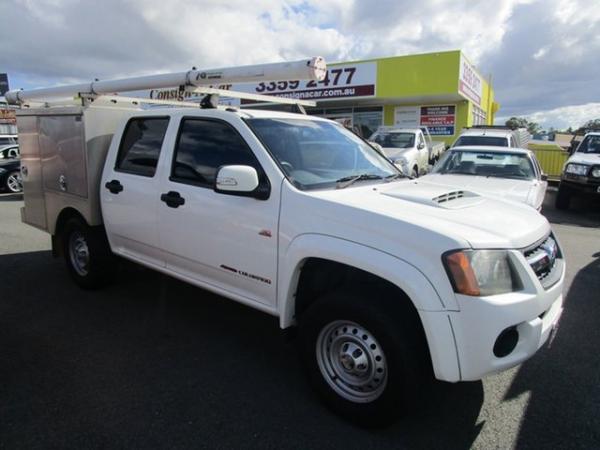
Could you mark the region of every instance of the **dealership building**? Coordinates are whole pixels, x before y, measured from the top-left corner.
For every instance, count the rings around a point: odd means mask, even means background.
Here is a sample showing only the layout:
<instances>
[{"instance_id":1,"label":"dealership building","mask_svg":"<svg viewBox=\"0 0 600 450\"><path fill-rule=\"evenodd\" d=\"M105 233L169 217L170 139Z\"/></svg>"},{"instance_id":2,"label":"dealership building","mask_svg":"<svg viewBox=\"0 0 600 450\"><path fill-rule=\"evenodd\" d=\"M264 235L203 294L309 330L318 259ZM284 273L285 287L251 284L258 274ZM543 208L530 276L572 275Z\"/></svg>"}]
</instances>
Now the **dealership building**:
<instances>
[{"instance_id":1,"label":"dealership building","mask_svg":"<svg viewBox=\"0 0 600 450\"><path fill-rule=\"evenodd\" d=\"M409 128L427 126L435 139L451 144L464 127L494 123L494 116L500 106L494 100L494 94L489 77L484 77L460 50L328 64L328 75L323 81L289 80L285 81L221 85L213 87L257 94L277 95L315 101L318 106L306 109L308 113L337 120L360 131L367 138L381 125ZM174 90L151 91L150 97L160 99L172 99L181 94ZM263 106L243 99L241 107L257 108L287 108L279 105ZM238 99L222 99L231 104L240 104Z\"/></svg>"}]
</instances>

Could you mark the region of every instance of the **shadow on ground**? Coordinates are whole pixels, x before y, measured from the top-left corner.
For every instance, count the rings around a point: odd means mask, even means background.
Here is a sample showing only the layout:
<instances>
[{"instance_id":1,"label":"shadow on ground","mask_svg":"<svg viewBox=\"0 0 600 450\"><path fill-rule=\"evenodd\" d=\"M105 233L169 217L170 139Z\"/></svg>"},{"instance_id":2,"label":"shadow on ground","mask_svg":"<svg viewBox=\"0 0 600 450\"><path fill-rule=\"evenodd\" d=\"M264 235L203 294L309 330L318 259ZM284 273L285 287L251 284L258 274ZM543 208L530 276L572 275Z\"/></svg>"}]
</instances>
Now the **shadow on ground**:
<instances>
[{"instance_id":1,"label":"shadow on ground","mask_svg":"<svg viewBox=\"0 0 600 450\"><path fill-rule=\"evenodd\" d=\"M351 426L325 410L305 382L293 345L284 341L274 318L151 271L125 264L117 283L102 291L82 292L70 282L61 261L53 260L47 251L0 256L3 295L0 304L0 344L4 352L0 364L0 448L85 448L92 447L147 448L250 447L273 448L403 448L470 448L483 425L476 423L483 401L482 382L455 384L431 383L417 412L388 429L370 432Z\"/></svg>"},{"instance_id":2,"label":"shadow on ground","mask_svg":"<svg viewBox=\"0 0 600 450\"><path fill-rule=\"evenodd\" d=\"M600 199L573 197L571 204L568 210L558 210L554 207L556 195L556 191L549 191L546 194L542 213L551 223L555 224L574 225L584 227L591 227L593 228L600 227Z\"/></svg>"},{"instance_id":3,"label":"shadow on ground","mask_svg":"<svg viewBox=\"0 0 600 450\"><path fill-rule=\"evenodd\" d=\"M598 347L600 340L600 310L598 304L600 297L600 252L596 252L594 261L579 271L575 277L565 300L565 308L556 338L549 347L521 366L507 394L509 399L529 390L530 398L516 442L516 448L600 448L600 354Z\"/></svg>"}]
</instances>

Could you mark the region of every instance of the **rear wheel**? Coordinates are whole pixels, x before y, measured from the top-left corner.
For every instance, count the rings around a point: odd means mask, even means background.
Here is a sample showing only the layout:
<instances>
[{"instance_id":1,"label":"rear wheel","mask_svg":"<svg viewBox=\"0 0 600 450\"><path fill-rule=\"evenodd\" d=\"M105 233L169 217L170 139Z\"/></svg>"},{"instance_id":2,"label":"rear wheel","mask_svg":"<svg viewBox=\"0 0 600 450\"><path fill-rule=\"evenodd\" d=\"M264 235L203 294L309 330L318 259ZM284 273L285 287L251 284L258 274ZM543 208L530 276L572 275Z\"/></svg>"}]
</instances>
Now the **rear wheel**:
<instances>
[{"instance_id":1,"label":"rear wheel","mask_svg":"<svg viewBox=\"0 0 600 450\"><path fill-rule=\"evenodd\" d=\"M353 422L363 426L378 427L389 425L405 410L414 404L417 396L423 359L421 340L414 325L406 322L407 315L399 314L395 308L390 308L387 302L371 298L366 299L349 292L330 294L316 301L302 317L300 327L301 355L311 383L328 407L338 414Z\"/></svg>"},{"instance_id":2,"label":"rear wheel","mask_svg":"<svg viewBox=\"0 0 600 450\"><path fill-rule=\"evenodd\" d=\"M105 235L102 230L90 227L81 220L73 217L66 224L62 235L63 253L68 270L73 280L81 287L85 289L96 289L103 286L109 281L115 270L115 261L112 255Z\"/></svg>"},{"instance_id":3,"label":"rear wheel","mask_svg":"<svg viewBox=\"0 0 600 450\"><path fill-rule=\"evenodd\" d=\"M21 175L19 171L14 171L9 173L7 177L5 182L5 186L8 191L12 193L19 193L23 191L22 184L22 180Z\"/></svg>"},{"instance_id":4,"label":"rear wheel","mask_svg":"<svg viewBox=\"0 0 600 450\"><path fill-rule=\"evenodd\" d=\"M569 208L572 192L569 188L561 183L559 186L556 198L555 204L556 208L561 210L565 210Z\"/></svg>"}]
</instances>

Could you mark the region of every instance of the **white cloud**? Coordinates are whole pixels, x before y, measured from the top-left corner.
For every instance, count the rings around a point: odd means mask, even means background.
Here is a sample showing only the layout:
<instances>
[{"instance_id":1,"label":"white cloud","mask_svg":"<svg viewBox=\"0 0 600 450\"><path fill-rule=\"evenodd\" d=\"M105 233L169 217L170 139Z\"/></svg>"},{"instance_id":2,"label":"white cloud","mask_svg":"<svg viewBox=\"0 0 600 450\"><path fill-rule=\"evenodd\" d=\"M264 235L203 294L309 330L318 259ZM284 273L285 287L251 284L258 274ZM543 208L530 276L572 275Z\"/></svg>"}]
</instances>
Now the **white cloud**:
<instances>
[{"instance_id":1,"label":"white cloud","mask_svg":"<svg viewBox=\"0 0 600 450\"><path fill-rule=\"evenodd\" d=\"M551 127L562 130L571 127L575 129L581 126L589 120L593 119L600 118L600 103L589 103L582 105L573 105L565 106L543 111L537 111L524 116L529 120L540 124L543 128L548 129ZM496 118L496 123L502 124L510 117L506 116Z\"/></svg>"}]
</instances>

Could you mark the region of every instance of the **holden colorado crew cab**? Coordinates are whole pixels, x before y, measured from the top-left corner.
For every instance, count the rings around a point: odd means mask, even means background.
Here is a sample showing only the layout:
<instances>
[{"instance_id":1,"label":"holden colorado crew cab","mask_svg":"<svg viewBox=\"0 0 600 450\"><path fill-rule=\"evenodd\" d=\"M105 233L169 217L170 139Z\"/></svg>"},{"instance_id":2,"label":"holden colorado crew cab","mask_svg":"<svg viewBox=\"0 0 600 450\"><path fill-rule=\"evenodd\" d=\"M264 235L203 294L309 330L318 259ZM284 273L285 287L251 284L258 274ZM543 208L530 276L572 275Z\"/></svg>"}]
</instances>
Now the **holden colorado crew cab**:
<instances>
[{"instance_id":1,"label":"holden colorado crew cab","mask_svg":"<svg viewBox=\"0 0 600 450\"><path fill-rule=\"evenodd\" d=\"M183 108L129 109L98 101L86 106L31 108L18 111L25 203L22 220L51 233L54 255L63 254L72 279L83 288L95 288L107 281L114 266L113 255L117 255L278 317L282 329L297 327L300 353L312 384L332 410L360 424L380 425L391 421L413 400L428 372L445 381L475 380L526 361L547 341L562 312L565 265L560 246L546 219L530 207L471 192L404 178L397 168L363 140L333 121L300 114L256 110Z\"/></svg>"}]
</instances>

